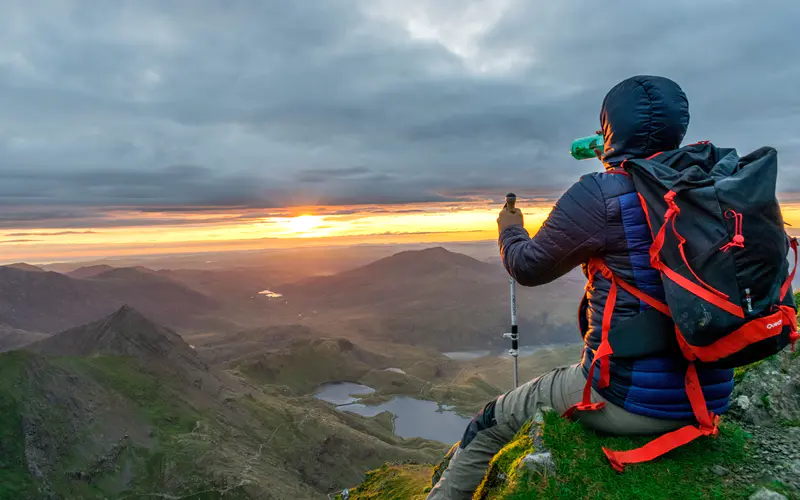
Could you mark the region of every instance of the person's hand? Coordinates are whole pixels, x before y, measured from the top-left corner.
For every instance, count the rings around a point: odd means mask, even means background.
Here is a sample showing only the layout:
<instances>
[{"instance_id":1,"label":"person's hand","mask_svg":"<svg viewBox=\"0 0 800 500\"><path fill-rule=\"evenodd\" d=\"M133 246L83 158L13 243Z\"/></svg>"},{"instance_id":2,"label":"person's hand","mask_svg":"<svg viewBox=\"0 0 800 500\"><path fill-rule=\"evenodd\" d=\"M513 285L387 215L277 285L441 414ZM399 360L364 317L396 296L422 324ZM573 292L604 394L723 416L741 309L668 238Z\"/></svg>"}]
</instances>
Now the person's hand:
<instances>
[{"instance_id":1,"label":"person's hand","mask_svg":"<svg viewBox=\"0 0 800 500\"><path fill-rule=\"evenodd\" d=\"M500 213L497 220L499 233L502 233L507 228L514 225L519 225L524 226L524 218L520 209L515 207L512 213L507 207L504 207Z\"/></svg>"}]
</instances>

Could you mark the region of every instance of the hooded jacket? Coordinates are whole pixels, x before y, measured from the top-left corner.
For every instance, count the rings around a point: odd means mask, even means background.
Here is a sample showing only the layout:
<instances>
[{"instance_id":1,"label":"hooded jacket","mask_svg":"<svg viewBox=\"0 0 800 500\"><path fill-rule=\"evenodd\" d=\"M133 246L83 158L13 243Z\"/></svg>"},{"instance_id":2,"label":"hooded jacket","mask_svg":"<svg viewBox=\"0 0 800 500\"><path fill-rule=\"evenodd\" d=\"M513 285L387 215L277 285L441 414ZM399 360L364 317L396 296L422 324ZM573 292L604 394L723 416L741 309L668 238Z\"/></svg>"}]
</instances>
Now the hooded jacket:
<instances>
[{"instance_id":1,"label":"hooded jacket","mask_svg":"<svg viewBox=\"0 0 800 500\"><path fill-rule=\"evenodd\" d=\"M536 286L550 282L580 265L586 274L588 260L600 256L614 274L655 298L665 300L660 273L651 267L649 253L652 237L632 180L617 169L625 159L645 158L657 153L678 148L685 135L689 121L688 101L680 87L669 79L652 76L638 76L623 81L612 89L604 100L600 117L604 139L603 161L607 172L586 174L560 198L537 233L533 237L520 225L508 227L500 234L499 245L505 268L521 286ZM694 419L685 388L686 360L677 351L674 356L631 358L611 358L611 384L599 390L596 375L594 387L608 401L633 413L664 419ZM601 340L602 320L611 285L607 278L598 273L593 278L581 301L578 313L578 324L585 344L582 361L585 376ZM700 368L698 374L709 410L720 415L728 409L733 385L733 370ZM612 328L646 310L648 306L623 290L619 290L612 318Z\"/></svg>"}]
</instances>

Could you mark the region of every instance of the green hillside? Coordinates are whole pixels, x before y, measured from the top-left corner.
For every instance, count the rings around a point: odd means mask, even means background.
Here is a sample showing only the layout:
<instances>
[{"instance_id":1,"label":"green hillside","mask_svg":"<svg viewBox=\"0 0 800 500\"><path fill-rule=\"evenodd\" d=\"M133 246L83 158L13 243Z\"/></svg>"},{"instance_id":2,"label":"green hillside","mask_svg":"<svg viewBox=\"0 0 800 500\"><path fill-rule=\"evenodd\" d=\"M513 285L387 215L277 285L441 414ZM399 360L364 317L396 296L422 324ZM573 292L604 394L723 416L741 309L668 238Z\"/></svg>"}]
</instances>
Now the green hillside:
<instances>
[{"instance_id":1,"label":"green hillside","mask_svg":"<svg viewBox=\"0 0 800 500\"><path fill-rule=\"evenodd\" d=\"M49 498L142 498L149 497L199 499L231 498L321 498L347 481L358 482L362 471L392 460L432 461L442 453L440 446L421 440L403 440L395 437L382 416L368 419L336 411L328 405L308 397L293 398L251 388L219 397L180 379L171 379L147 363L131 357L109 356L81 357L50 357L24 352L0 354L0 498L28 499Z\"/></svg>"}]
</instances>

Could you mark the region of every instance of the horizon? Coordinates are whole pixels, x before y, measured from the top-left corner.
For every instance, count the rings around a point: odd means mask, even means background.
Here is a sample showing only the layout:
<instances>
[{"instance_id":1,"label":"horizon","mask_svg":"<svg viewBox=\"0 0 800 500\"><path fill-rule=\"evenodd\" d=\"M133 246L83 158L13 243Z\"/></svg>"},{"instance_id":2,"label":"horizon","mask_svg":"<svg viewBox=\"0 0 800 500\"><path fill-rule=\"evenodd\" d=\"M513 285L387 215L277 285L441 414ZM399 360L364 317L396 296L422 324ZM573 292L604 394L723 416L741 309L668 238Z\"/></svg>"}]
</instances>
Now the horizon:
<instances>
[{"instance_id":1,"label":"horizon","mask_svg":"<svg viewBox=\"0 0 800 500\"><path fill-rule=\"evenodd\" d=\"M477 201L457 204L441 204L383 205L332 207L295 207L277 210L264 217L233 211L204 213L205 220L192 222L193 214L187 213L187 220L171 225L149 214L156 224L149 226L142 220L136 227L86 227L63 230L56 228L35 228L5 232L3 262L49 263L93 259L148 257L189 253L206 253L287 249L313 247L336 247L360 245L397 245L468 242L483 242L497 239L496 218L499 208L491 207L488 202ZM519 200L525 211L526 228L538 228L553 205L539 198L531 200ZM150 238L146 243L140 242L143 238Z\"/></svg>"},{"instance_id":2,"label":"horizon","mask_svg":"<svg viewBox=\"0 0 800 500\"><path fill-rule=\"evenodd\" d=\"M273 211L264 218L254 214L250 219L235 211L213 212L214 222L209 222L207 212L204 220L170 225L159 219L151 226L141 223L133 227L127 226L90 227L62 230L52 227L14 230L1 235L11 240L0 240L4 249L0 265L24 262L37 265L103 260L146 259L168 256L241 252L372 245L405 245L491 242L497 240L496 219L499 208L485 200L458 204L434 204L328 207L290 207ZM526 228L533 236L546 218L554 202L540 196L531 199L519 198L518 206L524 211ZM800 204L792 197L781 206L791 236L800 236L800 229L792 228L800 225ZM152 238L145 243L138 242L144 237ZM189 219L198 214L187 213Z\"/></svg>"}]
</instances>

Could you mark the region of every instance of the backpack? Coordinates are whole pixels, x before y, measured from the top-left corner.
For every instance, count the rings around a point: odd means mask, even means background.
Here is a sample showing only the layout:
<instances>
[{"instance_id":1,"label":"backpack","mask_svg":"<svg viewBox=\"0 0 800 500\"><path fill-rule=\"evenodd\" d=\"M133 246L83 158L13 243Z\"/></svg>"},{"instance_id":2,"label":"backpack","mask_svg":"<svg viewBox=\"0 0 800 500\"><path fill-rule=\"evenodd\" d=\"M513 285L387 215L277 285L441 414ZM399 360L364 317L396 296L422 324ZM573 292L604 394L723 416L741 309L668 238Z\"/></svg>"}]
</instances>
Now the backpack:
<instances>
[{"instance_id":1,"label":"backpack","mask_svg":"<svg viewBox=\"0 0 800 500\"><path fill-rule=\"evenodd\" d=\"M614 331L609 328L619 286L649 305L674 332L674 341L687 361L686 389L697 423L664 435L638 449L622 452L603 449L612 466L621 473L625 464L649 461L699 437L717 435L719 417L708 411L695 365L723 368L743 366L769 357L798 340L796 306L790 289L797 265L797 240L786 233L776 193L777 175L777 151L766 146L740 158L734 149L717 148L705 141L643 159L628 159L615 173L631 176L654 240L650 250L650 265L661 272L666 302L654 299L611 273L602 261L594 258L589 264L590 279L598 271L611 280L611 288L604 313L601 343L592 362L582 401L565 413L602 409L603 403L590 403L591 388L596 363L600 364L599 388L609 385L609 356L614 354ZM787 256L791 248L794 254L794 266L790 271Z\"/></svg>"}]
</instances>

